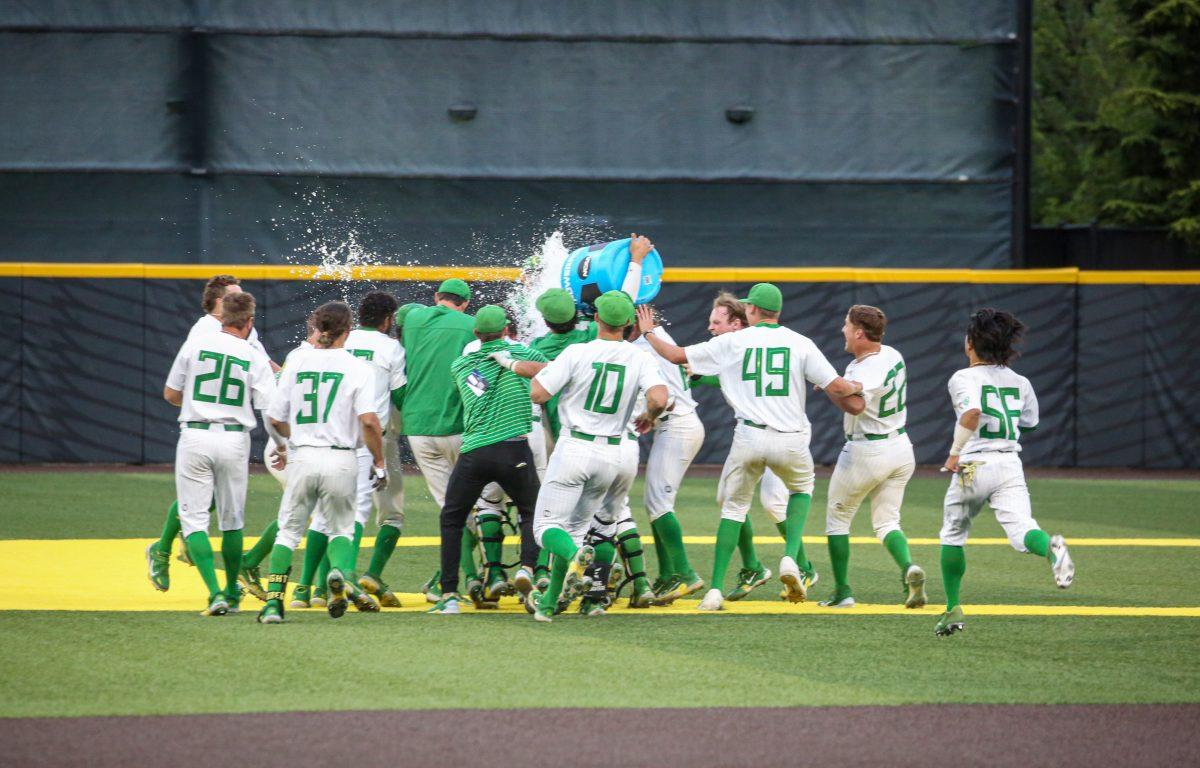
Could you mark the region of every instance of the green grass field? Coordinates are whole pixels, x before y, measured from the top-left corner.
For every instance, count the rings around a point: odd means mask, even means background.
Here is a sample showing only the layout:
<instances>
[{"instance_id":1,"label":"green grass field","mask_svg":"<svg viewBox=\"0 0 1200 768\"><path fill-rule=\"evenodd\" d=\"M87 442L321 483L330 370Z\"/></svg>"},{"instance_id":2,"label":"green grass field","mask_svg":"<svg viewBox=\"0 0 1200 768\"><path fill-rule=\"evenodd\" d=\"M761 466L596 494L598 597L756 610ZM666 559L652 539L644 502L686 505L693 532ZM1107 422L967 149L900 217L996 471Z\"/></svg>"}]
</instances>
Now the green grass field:
<instances>
[{"instance_id":1,"label":"green grass field","mask_svg":"<svg viewBox=\"0 0 1200 768\"><path fill-rule=\"evenodd\" d=\"M320 612L291 612L284 627L259 627L252 611L220 619L201 619L193 612L79 612L35 610L0 612L0 640L8 655L0 676L0 716L132 714L332 709L599 706L753 706L992 702L1037 703L1200 702L1200 619L1187 617L969 616L965 634L936 640L929 615L614 615L595 620L567 615L545 626L520 613L439 617L413 613L351 614L336 623ZM1200 550L1192 546L1073 546L1078 572L1072 590L1055 590L1045 561L998 546L969 546L964 603L1045 605L1200 607L1193 585L1200 583ZM0 473L0 539L153 539L173 494L173 477L165 473ZM1073 539L1200 538L1200 482L1036 479L1030 481L1036 517L1045 529ZM880 545L855 545L850 578L861 603L898 603L898 573ZM905 531L913 538L936 538L945 480L919 477L910 485L903 514ZM715 479L696 478L682 488L678 509L686 536L713 536L716 530ZM436 547L400 547L386 576L398 591L413 592L435 569ZM436 535L436 512L419 478L405 478L409 535ZM280 492L275 480L262 475L251 478L247 533L256 533L274 515ZM4 567L44 574L45 589L21 596L31 609L53 604L55 562L9 562ZM930 601L942 600L936 545L917 545L912 554L930 573ZM819 480L806 535L823 533L825 481ZM688 547L697 569L706 577L711 565L711 544ZM986 514L977 521L973 537L1001 537L999 526ZM824 544L808 544L808 553L822 575L829 569ZM763 560L774 569L783 545L760 545ZM753 511L758 535L774 533L766 515ZM872 534L865 509L855 521L854 535ZM174 563L174 580L199 580L193 570ZM774 582L751 598L776 601ZM824 580L813 592L822 598L832 587ZM648 530L643 511L634 504L639 521Z\"/></svg>"}]
</instances>

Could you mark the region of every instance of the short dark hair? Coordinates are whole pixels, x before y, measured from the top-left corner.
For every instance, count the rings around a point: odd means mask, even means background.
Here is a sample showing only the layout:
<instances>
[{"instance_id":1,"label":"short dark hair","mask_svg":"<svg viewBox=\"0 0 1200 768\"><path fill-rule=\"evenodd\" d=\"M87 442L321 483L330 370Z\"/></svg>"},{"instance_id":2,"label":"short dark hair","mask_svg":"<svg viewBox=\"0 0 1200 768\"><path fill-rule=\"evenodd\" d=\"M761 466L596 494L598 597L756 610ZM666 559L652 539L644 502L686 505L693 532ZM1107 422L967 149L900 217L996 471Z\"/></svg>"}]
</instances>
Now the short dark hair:
<instances>
[{"instance_id":1,"label":"short dark hair","mask_svg":"<svg viewBox=\"0 0 1200 768\"><path fill-rule=\"evenodd\" d=\"M221 321L223 326L230 326L241 328L254 316L256 303L253 295L247 292L241 292L230 295L222 301Z\"/></svg>"},{"instance_id":2,"label":"short dark hair","mask_svg":"<svg viewBox=\"0 0 1200 768\"><path fill-rule=\"evenodd\" d=\"M852 305L847 314L849 322L863 331L867 339L873 342L880 342L884 335L888 321L882 310L869 305Z\"/></svg>"},{"instance_id":3,"label":"short dark hair","mask_svg":"<svg viewBox=\"0 0 1200 768\"><path fill-rule=\"evenodd\" d=\"M503 331L484 333L476 332L474 333L480 342L485 343L499 339L503 337L504 333Z\"/></svg>"},{"instance_id":4,"label":"short dark hair","mask_svg":"<svg viewBox=\"0 0 1200 768\"><path fill-rule=\"evenodd\" d=\"M467 304L468 300L454 293L442 292L437 292L434 298L438 301L449 301L456 307L461 307Z\"/></svg>"},{"instance_id":5,"label":"short dark hair","mask_svg":"<svg viewBox=\"0 0 1200 768\"><path fill-rule=\"evenodd\" d=\"M380 291L374 291L366 294L361 301L358 309L359 321L360 325L371 328L378 328L385 324L386 320L394 315L398 307L398 303L395 297L388 293Z\"/></svg>"},{"instance_id":6,"label":"short dark hair","mask_svg":"<svg viewBox=\"0 0 1200 768\"><path fill-rule=\"evenodd\" d=\"M205 313L212 313L217 301L224 297L228 285L240 285L239 279L232 275L223 274L213 276L206 282L202 297L202 307Z\"/></svg>"},{"instance_id":7,"label":"short dark hair","mask_svg":"<svg viewBox=\"0 0 1200 768\"><path fill-rule=\"evenodd\" d=\"M978 358L983 362L999 365L1007 365L1018 357L1020 353L1014 347L1022 341L1026 326L1010 313L989 308L983 308L971 315L967 330L967 337Z\"/></svg>"},{"instance_id":8,"label":"short dark hair","mask_svg":"<svg viewBox=\"0 0 1200 768\"><path fill-rule=\"evenodd\" d=\"M352 317L351 310L345 302L333 301L322 305L315 310L312 316L314 328L321 334L316 345L327 348L341 335L349 331Z\"/></svg>"},{"instance_id":9,"label":"short dark hair","mask_svg":"<svg viewBox=\"0 0 1200 768\"><path fill-rule=\"evenodd\" d=\"M564 334L574 330L576 324L574 319L559 323L546 322L547 326L552 333L557 334Z\"/></svg>"}]
</instances>

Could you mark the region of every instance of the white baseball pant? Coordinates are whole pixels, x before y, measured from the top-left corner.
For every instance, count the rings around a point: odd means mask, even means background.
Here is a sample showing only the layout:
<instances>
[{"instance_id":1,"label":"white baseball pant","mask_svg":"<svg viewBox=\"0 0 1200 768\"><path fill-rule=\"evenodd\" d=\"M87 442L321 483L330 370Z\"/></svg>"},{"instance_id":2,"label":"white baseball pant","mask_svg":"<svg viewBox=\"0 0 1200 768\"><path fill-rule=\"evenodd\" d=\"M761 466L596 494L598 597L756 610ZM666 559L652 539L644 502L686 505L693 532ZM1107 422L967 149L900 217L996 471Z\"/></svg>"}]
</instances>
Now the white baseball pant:
<instances>
[{"instance_id":1,"label":"white baseball pant","mask_svg":"<svg viewBox=\"0 0 1200 768\"><path fill-rule=\"evenodd\" d=\"M279 510L279 529L276 542L294 550L298 545L319 505L323 532L332 537L343 536L351 539L354 533L355 509L358 481L358 462L354 451L329 448L297 447L288 465L288 481Z\"/></svg>"},{"instance_id":2,"label":"white baseball pant","mask_svg":"<svg viewBox=\"0 0 1200 768\"><path fill-rule=\"evenodd\" d=\"M534 524L535 537L540 546L545 531L552 527L563 528L579 545L590 528L606 536L613 536L636 473L636 453L631 467L625 438L616 444L609 444L607 438L587 441L563 432L548 462L546 477L538 496Z\"/></svg>"},{"instance_id":3,"label":"white baseball pant","mask_svg":"<svg viewBox=\"0 0 1200 768\"><path fill-rule=\"evenodd\" d=\"M450 476L461 452L462 434L433 436L423 435L409 435L408 440L416 461L432 497L439 510L445 505L446 490Z\"/></svg>"},{"instance_id":4,"label":"white baseball pant","mask_svg":"<svg viewBox=\"0 0 1200 768\"><path fill-rule=\"evenodd\" d=\"M940 536L942 545L965 546L973 520L981 511L985 503L989 504L1014 549L1022 553L1027 552L1024 542L1026 533L1039 527L1032 515L1030 498L1019 456L1016 452L983 452L960 456L960 470L952 478L944 499L944 518ZM961 469L963 464L973 463L974 471Z\"/></svg>"},{"instance_id":5,"label":"white baseball pant","mask_svg":"<svg viewBox=\"0 0 1200 768\"><path fill-rule=\"evenodd\" d=\"M739 423L735 430L729 454L724 465L718 487L718 498L722 518L744 522L751 504L755 487L768 467L777 475L789 494L803 493L811 495L815 481L812 458L809 449L810 432L806 430L798 432L780 432L768 427L760 428Z\"/></svg>"},{"instance_id":6,"label":"white baseball pant","mask_svg":"<svg viewBox=\"0 0 1200 768\"><path fill-rule=\"evenodd\" d=\"M776 523L781 523L786 520L788 503L790 494L782 481L769 467L765 467L760 483L759 496L761 505Z\"/></svg>"},{"instance_id":7,"label":"white baseball pant","mask_svg":"<svg viewBox=\"0 0 1200 768\"><path fill-rule=\"evenodd\" d=\"M682 415L668 414L665 421L661 421L655 426L653 441L647 463L644 499L651 522L674 510L676 498L686 472L702 445L705 437L704 426L698 415L694 412Z\"/></svg>"},{"instance_id":8,"label":"white baseball pant","mask_svg":"<svg viewBox=\"0 0 1200 768\"><path fill-rule=\"evenodd\" d=\"M846 442L839 456L829 485L826 524L826 535L848 535L853 518L864 499L870 498L872 524L875 535L881 542L890 532L900 530L900 511L906 486L915 469L915 458L911 442L906 434L882 440L858 440Z\"/></svg>"},{"instance_id":9,"label":"white baseball pant","mask_svg":"<svg viewBox=\"0 0 1200 768\"><path fill-rule=\"evenodd\" d=\"M243 529L250 449L250 431L225 431L222 426L213 424L207 429L181 428L175 459L176 496L182 532L185 538L195 532L207 532L211 520L210 509L215 501L219 530L224 531Z\"/></svg>"}]
</instances>

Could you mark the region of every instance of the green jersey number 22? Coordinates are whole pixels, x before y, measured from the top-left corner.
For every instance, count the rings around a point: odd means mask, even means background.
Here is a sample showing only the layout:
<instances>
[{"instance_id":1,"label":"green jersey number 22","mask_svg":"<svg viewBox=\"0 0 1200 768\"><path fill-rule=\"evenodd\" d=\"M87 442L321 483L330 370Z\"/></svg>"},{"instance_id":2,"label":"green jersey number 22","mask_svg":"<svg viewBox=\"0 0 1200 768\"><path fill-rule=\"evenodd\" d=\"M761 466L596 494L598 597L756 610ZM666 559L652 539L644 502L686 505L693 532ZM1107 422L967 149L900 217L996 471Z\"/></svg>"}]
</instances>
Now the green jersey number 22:
<instances>
[{"instance_id":1,"label":"green jersey number 22","mask_svg":"<svg viewBox=\"0 0 1200 768\"><path fill-rule=\"evenodd\" d=\"M907 377L906 372L902 378L900 373L905 370L905 364L901 361L890 371L884 381L884 386L891 386L879 399L879 418L885 418L903 411L906 406L906 397Z\"/></svg>"},{"instance_id":2,"label":"green jersey number 22","mask_svg":"<svg viewBox=\"0 0 1200 768\"><path fill-rule=\"evenodd\" d=\"M320 422L325 423L337 394L343 374L339 372L329 372L301 371L296 374L296 385L302 388L302 396L304 402L296 417L296 424L310 424ZM332 384L327 388L323 409L321 405L321 385L326 383Z\"/></svg>"}]
</instances>

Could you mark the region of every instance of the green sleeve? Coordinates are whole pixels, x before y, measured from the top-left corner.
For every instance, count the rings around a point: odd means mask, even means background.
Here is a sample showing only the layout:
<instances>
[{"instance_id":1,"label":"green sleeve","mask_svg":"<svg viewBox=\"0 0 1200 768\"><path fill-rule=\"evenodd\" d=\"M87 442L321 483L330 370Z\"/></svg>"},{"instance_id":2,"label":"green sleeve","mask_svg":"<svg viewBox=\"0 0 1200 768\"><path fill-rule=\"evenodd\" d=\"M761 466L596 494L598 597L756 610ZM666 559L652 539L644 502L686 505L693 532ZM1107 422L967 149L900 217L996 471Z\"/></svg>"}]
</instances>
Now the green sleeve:
<instances>
[{"instance_id":1,"label":"green sleeve","mask_svg":"<svg viewBox=\"0 0 1200 768\"><path fill-rule=\"evenodd\" d=\"M402 386L391 391L390 395L392 404L398 412L402 412L405 393L406 389L406 385L402 385Z\"/></svg>"}]
</instances>

